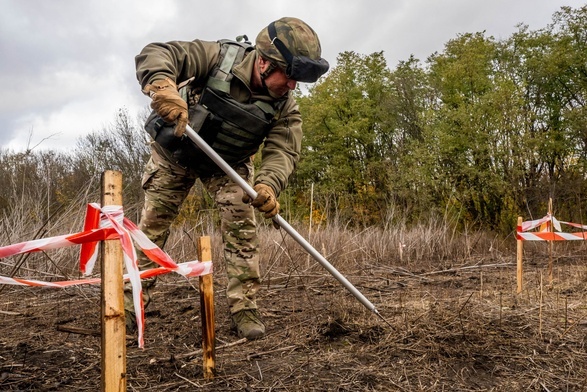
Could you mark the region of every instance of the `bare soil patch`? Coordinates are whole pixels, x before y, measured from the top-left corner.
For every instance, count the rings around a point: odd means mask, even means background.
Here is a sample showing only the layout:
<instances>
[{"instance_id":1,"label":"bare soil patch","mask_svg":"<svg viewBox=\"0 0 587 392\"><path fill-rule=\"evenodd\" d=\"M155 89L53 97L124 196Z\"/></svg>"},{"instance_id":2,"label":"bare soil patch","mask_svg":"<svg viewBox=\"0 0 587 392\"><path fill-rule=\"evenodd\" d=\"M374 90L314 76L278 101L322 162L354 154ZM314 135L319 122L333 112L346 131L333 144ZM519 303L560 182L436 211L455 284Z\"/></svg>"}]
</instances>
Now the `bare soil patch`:
<instances>
[{"instance_id":1,"label":"bare soil patch","mask_svg":"<svg viewBox=\"0 0 587 392\"><path fill-rule=\"evenodd\" d=\"M157 286L154 303L147 310L146 349L139 349L134 338L127 339L128 390L137 391L480 391L578 391L587 389L587 356L585 337L587 330L587 308L585 304L587 269L584 257L559 258L556 262L554 284L549 286L545 270L546 258L539 255L529 259L525 271L526 288L522 294L516 294L515 261L513 256L442 265L438 263L367 259L335 266L369 298L393 327L388 326L360 304L320 266L298 253L294 261L277 266L265 261L266 274L258 302L269 332L263 340L241 343L231 331L223 292L225 281L221 264L216 267L215 280L217 352L216 357L217 375L213 381L202 379L200 315L197 279L190 282L178 276L165 276ZM99 287L87 286L64 289L29 288L6 286L0 294L0 390L43 391L97 391L100 384Z\"/></svg>"}]
</instances>

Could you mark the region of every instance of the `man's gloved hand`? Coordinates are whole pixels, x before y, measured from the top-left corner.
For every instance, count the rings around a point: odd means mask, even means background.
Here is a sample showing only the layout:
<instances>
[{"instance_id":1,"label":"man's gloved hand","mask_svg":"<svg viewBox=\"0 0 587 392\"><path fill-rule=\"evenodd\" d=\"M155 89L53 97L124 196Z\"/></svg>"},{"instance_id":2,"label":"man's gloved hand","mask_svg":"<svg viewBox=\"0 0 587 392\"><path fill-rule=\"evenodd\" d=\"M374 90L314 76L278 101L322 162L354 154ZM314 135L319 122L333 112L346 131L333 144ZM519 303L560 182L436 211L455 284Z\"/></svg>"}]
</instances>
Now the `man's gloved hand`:
<instances>
[{"instance_id":1,"label":"man's gloved hand","mask_svg":"<svg viewBox=\"0 0 587 392\"><path fill-rule=\"evenodd\" d=\"M169 78L162 80L157 80L145 86L143 92L150 95L152 99L151 106L166 122L173 123L177 123L174 132L176 137L180 137L184 134L186 126L188 122L188 110L187 103L180 97L176 84Z\"/></svg>"},{"instance_id":2,"label":"man's gloved hand","mask_svg":"<svg viewBox=\"0 0 587 392\"><path fill-rule=\"evenodd\" d=\"M250 201L252 206L256 208L261 212L263 212L265 218L271 218L278 214L280 205L277 199L274 191L272 187L264 184L256 184L253 188L257 193L257 197L251 202L251 199L246 193L242 199L244 203L249 203Z\"/></svg>"}]
</instances>

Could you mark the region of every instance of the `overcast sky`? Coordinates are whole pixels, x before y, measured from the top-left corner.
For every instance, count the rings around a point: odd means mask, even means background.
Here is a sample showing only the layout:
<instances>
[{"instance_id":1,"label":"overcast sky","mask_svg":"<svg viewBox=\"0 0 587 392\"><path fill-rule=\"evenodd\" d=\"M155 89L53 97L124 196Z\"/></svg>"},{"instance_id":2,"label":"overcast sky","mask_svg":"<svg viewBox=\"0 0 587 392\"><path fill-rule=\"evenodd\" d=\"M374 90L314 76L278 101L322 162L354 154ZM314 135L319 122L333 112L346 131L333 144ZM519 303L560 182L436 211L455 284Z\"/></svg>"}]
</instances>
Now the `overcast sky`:
<instances>
[{"instance_id":1,"label":"overcast sky","mask_svg":"<svg viewBox=\"0 0 587 392\"><path fill-rule=\"evenodd\" d=\"M142 95L134 73L134 57L147 43L157 41L204 39L215 40L247 34L251 40L269 22L284 16L294 16L302 19L315 29L321 40L324 56L334 67L338 53L353 51L363 55L383 51L391 69L412 54L423 61L432 53L443 50L445 43L459 34L486 31L486 35L501 39L509 37L521 22L534 30L543 28L552 21L552 15L563 6L582 7L586 1L570 0L243 0L198 1L194 0L0 0L0 146L17 151L40 144L37 149L71 150L79 136L106 128L113 120L118 109L125 108L134 116L148 107L148 98Z\"/></svg>"}]
</instances>

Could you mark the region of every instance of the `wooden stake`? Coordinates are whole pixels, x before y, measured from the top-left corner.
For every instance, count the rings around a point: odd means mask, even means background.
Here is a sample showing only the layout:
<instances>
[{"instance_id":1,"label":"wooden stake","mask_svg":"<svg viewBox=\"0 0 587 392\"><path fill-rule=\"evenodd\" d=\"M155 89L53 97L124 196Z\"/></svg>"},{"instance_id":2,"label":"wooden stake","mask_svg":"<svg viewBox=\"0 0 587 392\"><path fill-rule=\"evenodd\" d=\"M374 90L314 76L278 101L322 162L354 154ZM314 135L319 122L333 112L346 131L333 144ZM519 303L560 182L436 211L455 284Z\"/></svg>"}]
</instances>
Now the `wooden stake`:
<instances>
[{"instance_id":1,"label":"wooden stake","mask_svg":"<svg viewBox=\"0 0 587 392\"><path fill-rule=\"evenodd\" d=\"M120 240L101 241L101 274L102 278L101 295L101 381L101 391L111 392L116 391L126 391L126 359L125 318L123 298L123 255ZM101 206L113 205L122 205L122 173L115 171L104 171L101 179L102 189Z\"/></svg>"},{"instance_id":2,"label":"wooden stake","mask_svg":"<svg viewBox=\"0 0 587 392\"><path fill-rule=\"evenodd\" d=\"M539 337L542 338L542 315L543 295L543 275L541 271L540 274L540 288L539 307L539 330L538 328Z\"/></svg>"},{"instance_id":3,"label":"wooden stake","mask_svg":"<svg viewBox=\"0 0 587 392\"><path fill-rule=\"evenodd\" d=\"M499 309L499 325L501 328L502 324L502 314L503 304L502 297L502 293L500 290L499 299L500 304Z\"/></svg>"},{"instance_id":4,"label":"wooden stake","mask_svg":"<svg viewBox=\"0 0 587 392\"><path fill-rule=\"evenodd\" d=\"M565 296L565 314L564 321L565 319L564 326L566 330L568 326L568 296Z\"/></svg>"},{"instance_id":5,"label":"wooden stake","mask_svg":"<svg viewBox=\"0 0 587 392\"><path fill-rule=\"evenodd\" d=\"M310 202L309 221L308 237L307 239L309 243L311 239L312 226L313 220L313 203L314 187L314 183L312 183L311 186ZM308 252L307 257L306 264L306 268L309 269L311 264L310 261L310 255Z\"/></svg>"},{"instance_id":6,"label":"wooden stake","mask_svg":"<svg viewBox=\"0 0 587 392\"><path fill-rule=\"evenodd\" d=\"M201 309L202 331L203 370L204 379L213 379L215 371L215 328L214 309L213 286L213 275L209 274L199 277L200 303ZM206 236L204 237L199 237L197 242L198 250L198 260L203 261L212 261L210 237Z\"/></svg>"},{"instance_id":7,"label":"wooden stake","mask_svg":"<svg viewBox=\"0 0 587 392\"><path fill-rule=\"evenodd\" d=\"M548 240L549 246L549 258L548 269L549 285L553 285L553 245L554 241L550 240L549 242ZM554 232L554 228L553 219L552 198L549 198L549 209L548 211L551 217L550 223L549 226L549 230L551 233Z\"/></svg>"},{"instance_id":8,"label":"wooden stake","mask_svg":"<svg viewBox=\"0 0 587 392\"><path fill-rule=\"evenodd\" d=\"M523 241L519 239L517 241L517 294L521 293L523 289L523 267L522 263L523 253ZM517 227L521 227L523 221L522 217L518 217Z\"/></svg>"}]
</instances>

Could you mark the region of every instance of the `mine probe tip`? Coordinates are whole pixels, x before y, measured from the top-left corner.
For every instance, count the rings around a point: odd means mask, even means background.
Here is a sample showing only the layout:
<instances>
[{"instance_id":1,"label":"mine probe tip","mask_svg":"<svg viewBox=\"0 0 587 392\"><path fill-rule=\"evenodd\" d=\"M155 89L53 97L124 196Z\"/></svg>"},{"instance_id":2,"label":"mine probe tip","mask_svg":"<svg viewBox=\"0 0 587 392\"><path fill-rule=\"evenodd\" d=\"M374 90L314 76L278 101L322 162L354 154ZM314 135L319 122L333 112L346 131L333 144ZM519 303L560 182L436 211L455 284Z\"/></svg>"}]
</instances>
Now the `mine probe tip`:
<instances>
[{"instance_id":1,"label":"mine probe tip","mask_svg":"<svg viewBox=\"0 0 587 392\"><path fill-rule=\"evenodd\" d=\"M373 312L382 320L390 327L393 328L393 325L382 316L377 309L373 309Z\"/></svg>"}]
</instances>

